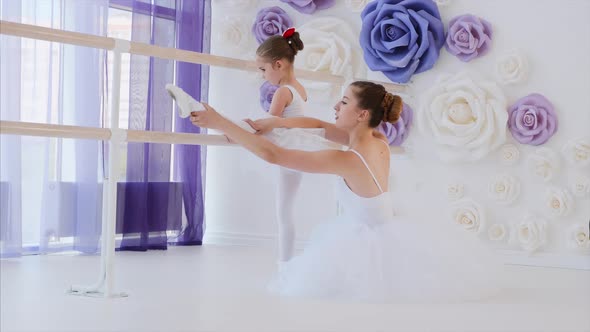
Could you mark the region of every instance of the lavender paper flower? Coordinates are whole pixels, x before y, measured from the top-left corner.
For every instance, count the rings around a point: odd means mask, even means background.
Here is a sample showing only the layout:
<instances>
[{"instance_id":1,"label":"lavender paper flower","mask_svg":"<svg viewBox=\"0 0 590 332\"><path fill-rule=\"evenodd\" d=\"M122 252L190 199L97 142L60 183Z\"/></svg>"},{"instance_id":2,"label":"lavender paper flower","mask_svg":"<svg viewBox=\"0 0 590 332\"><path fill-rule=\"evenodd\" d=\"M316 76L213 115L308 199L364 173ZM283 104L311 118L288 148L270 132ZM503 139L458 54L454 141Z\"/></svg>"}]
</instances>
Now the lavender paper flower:
<instances>
[{"instance_id":1,"label":"lavender paper flower","mask_svg":"<svg viewBox=\"0 0 590 332\"><path fill-rule=\"evenodd\" d=\"M259 90L260 92L260 104L263 110L267 112L269 111L272 100L273 97L276 91L279 87L278 85L274 85L270 83L266 80L261 86Z\"/></svg>"},{"instance_id":2,"label":"lavender paper flower","mask_svg":"<svg viewBox=\"0 0 590 332\"><path fill-rule=\"evenodd\" d=\"M488 21L470 14L464 14L456 17L450 20L445 46L447 51L459 58L461 61L468 62L488 52L492 42L492 26Z\"/></svg>"},{"instance_id":3,"label":"lavender paper flower","mask_svg":"<svg viewBox=\"0 0 590 332\"><path fill-rule=\"evenodd\" d=\"M331 7L335 4L335 0L280 0L283 2L288 4L295 9L300 12L306 14L313 14L317 10L325 9Z\"/></svg>"},{"instance_id":4,"label":"lavender paper flower","mask_svg":"<svg viewBox=\"0 0 590 332\"><path fill-rule=\"evenodd\" d=\"M259 44L265 41L269 37L274 35L281 34L288 28L293 26L293 21L284 10L276 6L263 8L257 13L256 18L252 27L252 31Z\"/></svg>"},{"instance_id":5,"label":"lavender paper flower","mask_svg":"<svg viewBox=\"0 0 590 332\"><path fill-rule=\"evenodd\" d=\"M400 146L405 140L409 134L409 130L412 124L413 120L413 111L411 107L404 102L403 107L400 119L394 124L386 122L381 122L381 124L376 128L387 137L390 146Z\"/></svg>"},{"instance_id":6,"label":"lavender paper flower","mask_svg":"<svg viewBox=\"0 0 590 332\"><path fill-rule=\"evenodd\" d=\"M440 50L445 42L444 27L436 4L431 0L377 0L368 4L361 14L362 20L362 26L360 36L360 43L363 50L366 63L371 70L381 71L392 81L402 83L408 82L413 74L423 72L433 67L439 56Z\"/></svg>"},{"instance_id":7,"label":"lavender paper flower","mask_svg":"<svg viewBox=\"0 0 590 332\"><path fill-rule=\"evenodd\" d=\"M535 93L522 98L519 100L508 109L509 116L508 127L514 138L519 142L523 144L535 145L540 145L544 143L556 132L558 125L558 120L552 103L543 96Z\"/></svg>"}]
</instances>

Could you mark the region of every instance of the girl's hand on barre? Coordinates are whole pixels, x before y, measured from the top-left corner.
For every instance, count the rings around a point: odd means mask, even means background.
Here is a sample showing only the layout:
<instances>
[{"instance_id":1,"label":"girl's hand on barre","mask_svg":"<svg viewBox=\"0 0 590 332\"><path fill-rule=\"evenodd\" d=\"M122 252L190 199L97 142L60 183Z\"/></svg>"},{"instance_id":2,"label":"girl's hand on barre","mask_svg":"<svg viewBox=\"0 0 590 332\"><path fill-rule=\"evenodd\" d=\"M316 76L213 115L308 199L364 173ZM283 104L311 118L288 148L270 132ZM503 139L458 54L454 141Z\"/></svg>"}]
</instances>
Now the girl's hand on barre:
<instances>
[{"instance_id":1,"label":"girl's hand on barre","mask_svg":"<svg viewBox=\"0 0 590 332\"><path fill-rule=\"evenodd\" d=\"M249 119L243 119L243 121L247 123L250 127L256 131L256 134L260 134L259 130L260 130L258 126L256 126L255 122L253 120Z\"/></svg>"}]
</instances>

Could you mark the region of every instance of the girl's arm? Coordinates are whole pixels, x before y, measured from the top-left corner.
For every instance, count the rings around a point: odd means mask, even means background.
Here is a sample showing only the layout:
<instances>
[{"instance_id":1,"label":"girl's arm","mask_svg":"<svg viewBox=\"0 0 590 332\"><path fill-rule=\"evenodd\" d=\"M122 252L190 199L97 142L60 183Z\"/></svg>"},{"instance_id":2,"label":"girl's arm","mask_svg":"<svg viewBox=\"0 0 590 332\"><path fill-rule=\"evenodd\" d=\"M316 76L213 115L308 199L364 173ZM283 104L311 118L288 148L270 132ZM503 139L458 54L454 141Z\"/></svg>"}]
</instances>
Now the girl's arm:
<instances>
[{"instance_id":1,"label":"girl's arm","mask_svg":"<svg viewBox=\"0 0 590 332\"><path fill-rule=\"evenodd\" d=\"M310 173L316 173L335 174L344 177L351 176L358 161L352 153L336 150L330 150L311 152L285 149L274 144L263 137L248 132L220 115L208 105L204 104L206 111L196 112L191 113L191 120L194 125L206 128L211 128L219 130L223 132L235 142L241 145L259 157L270 163L276 164L284 167Z\"/></svg>"},{"instance_id":2,"label":"girl's arm","mask_svg":"<svg viewBox=\"0 0 590 332\"><path fill-rule=\"evenodd\" d=\"M271 118L267 118L254 121L248 121L253 128L263 133L265 133L275 128L321 128L325 130L326 139L347 146L349 143L349 136L347 132L337 127L333 124L315 118L305 117L282 118L275 117Z\"/></svg>"},{"instance_id":3,"label":"girl's arm","mask_svg":"<svg viewBox=\"0 0 590 332\"><path fill-rule=\"evenodd\" d=\"M269 114L274 115L272 116L282 117L284 110L289 104L292 100L293 97L289 89L285 87L281 87L277 90L273 96L269 110Z\"/></svg>"}]
</instances>

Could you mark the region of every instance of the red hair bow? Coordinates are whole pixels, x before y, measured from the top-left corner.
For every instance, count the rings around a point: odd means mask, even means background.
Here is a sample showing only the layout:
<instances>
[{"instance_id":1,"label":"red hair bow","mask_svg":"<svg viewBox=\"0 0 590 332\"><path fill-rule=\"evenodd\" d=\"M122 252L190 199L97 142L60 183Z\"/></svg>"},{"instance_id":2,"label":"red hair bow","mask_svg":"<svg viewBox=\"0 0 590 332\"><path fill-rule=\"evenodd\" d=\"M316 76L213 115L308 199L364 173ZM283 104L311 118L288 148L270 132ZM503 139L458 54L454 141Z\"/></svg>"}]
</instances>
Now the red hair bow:
<instances>
[{"instance_id":1,"label":"red hair bow","mask_svg":"<svg viewBox=\"0 0 590 332\"><path fill-rule=\"evenodd\" d=\"M295 29L296 28L293 27L289 28L283 32L282 37L286 39L287 38L291 37L295 33Z\"/></svg>"}]
</instances>

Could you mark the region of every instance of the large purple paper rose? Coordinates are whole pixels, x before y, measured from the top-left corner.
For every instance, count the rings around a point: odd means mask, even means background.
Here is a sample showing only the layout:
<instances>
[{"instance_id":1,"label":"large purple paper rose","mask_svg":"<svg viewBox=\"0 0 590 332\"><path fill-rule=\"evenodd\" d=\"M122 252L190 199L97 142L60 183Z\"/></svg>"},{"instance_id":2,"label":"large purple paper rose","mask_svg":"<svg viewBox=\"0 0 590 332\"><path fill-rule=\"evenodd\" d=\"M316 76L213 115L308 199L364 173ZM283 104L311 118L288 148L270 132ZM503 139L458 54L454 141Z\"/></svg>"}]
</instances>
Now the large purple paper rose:
<instances>
[{"instance_id":1,"label":"large purple paper rose","mask_svg":"<svg viewBox=\"0 0 590 332\"><path fill-rule=\"evenodd\" d=\"M252 31L259 44L265 41L269 37L274 35L281 34L288 28L293 26L293 21L284 10L276 6L260 9L252 27Z\"/></svg>"},{"instance_id":2,"label":"large purple paper rose","mask_svg":"<svg viewBox=\"0 0 590 332\"><path fill-rule=\"evenodd\" d=\"M381 124L376 128L387 137L390 146L400 146L405 140L409 134L409 130L412 124L413 120L413 111L411 107L404 102L403 108L400 119L396 123L392 124L387 122L381 122Z\"/></svg>"},{"instance_id":3,"label":"large purple paper rose","mask_svg":"<svg viewBox=\"0 0 590 332\"><path fill-rule=\"evenodd\" d=\"M445 42L444 27L436 4L431 0L377 0L368 4L361 14L362 22L360 37L360 43L364 53L365 61L370 69L376 71L381 71L393 82L403 83L408 82L413 74L423 72L433 67L439 56L440 50Z\"/></svg>"},{"instance_id":4,"label":"large purple paper rose","mask_svg":"<svg viewBox=\"0 0 590 332\"><path fill-rule=\"evenodd\" d=\"M259 92L260 90L260 104L262 108L265 112L269 111L272 100L273 97L276 91L280 86L278 85L274 85L270 83L266 80L260 87Z\"/></svg>"},{"instance_id":5,"label":"large purple paper rose","mask_svg":"<svg viewBox=\"0 0 590 332\"><path fill-rule=\"evenodd\" d=\"M508 108L509 118L508 127L514 138L519 142L523 144L535 145L540 145L544 143L556 132L558 125L558 120L552 103L543 96L539 94L535 93L522 98Z\"/></svg>"},{"instance_id":6,"label":"large purple paper rose","mask_svg":"<svg viewBox=\"0 0 590 332\"><path fill-rule=\"evenodd\" d=\"M281 0L282 2L287 3L298 11L305 14L313 14L317 10L325 9L331 7L335 4L335 0Z\"/></svg>"},{"instance_id":7,"label":"large purple paper rose","mask_svg":"<svg viewBox=\"0 0 590 332\"><path fill-rule=\"evenodd\" d=\"M470 14L464 14L450 20L445 47L449 52L459 58L461 61L468 62L487 53L491 47L492 39L492 26L488 21Z\"/></svg>"}]
</instances>

